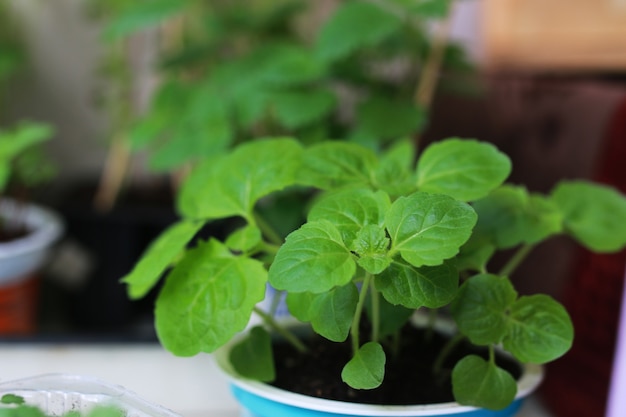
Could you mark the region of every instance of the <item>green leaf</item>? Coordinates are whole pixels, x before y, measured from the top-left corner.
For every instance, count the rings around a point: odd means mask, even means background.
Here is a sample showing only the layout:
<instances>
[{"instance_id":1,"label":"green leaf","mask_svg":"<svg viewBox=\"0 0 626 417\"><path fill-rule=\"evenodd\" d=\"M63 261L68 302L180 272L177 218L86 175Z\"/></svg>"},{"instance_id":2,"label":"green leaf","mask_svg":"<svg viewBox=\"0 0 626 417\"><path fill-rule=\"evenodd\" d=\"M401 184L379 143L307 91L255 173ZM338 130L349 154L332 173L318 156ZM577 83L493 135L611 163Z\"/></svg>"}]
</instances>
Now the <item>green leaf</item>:
<instances>
[{"instance_id":1,"label":"green leaf","mask_svg":"<svg viewBox=\"0 0 626 417\"><path fill-rule=\"evenodd\" d=\"M340 233L334 225L327 221L321 220L307 223L297 230L288 235L285 242L278 252L269 270L269 281L274 288L291 292L304 292L321 293L330 290L336 286L343 286L350 282L356 271L356 264L350 251L344 244Z\"/></svg>"},{"instance_id":2,"label":"green leaf","mask_svg":"<svg viewBox=\"0 0 626 417\"><path fill-rule=\"evenodd\" d=\"M336 287L330 291L314 295L310 309L310 321L315 332L328 339L335 342L342 342L346 340L349 334L359 297L358 291L355 285L351 283L341 287Z\"/></svg>"},{"instance_id":3,"label":"green leaf","mask_svg":"<svg viewBox=\"0 0 626 417\"><path fill-rule=\"evenodd\" d=\"M388 193L392 196L398 196L407 194L416 191L414 174L412 169L416 150L415 145L410 139L404 139L397 142L382 154L379 165L375 173L376 185Z\"/></svg>"},{"instance_id":4,"label":"green leaf","mask_svg":"<svg viewBox=\"0 0 626 417\"><path fill-rule=\"evenodd\" d=\"M289 129L294 129L302 127L314 122L329 114L334 108L336 104L335 96L331 92L318 89L310 91L291 91L276 93L270 98L273 105L274 114L278 122Z\"/></svg>"},{"instance_id":5,"label":"green leaf","mask_svg":"<svg viewBox=\"0 0 626 417\"><path fill-rule=\"evenodd\" d=\"M334 224L342 235L343 240L350 247L360 230L369 225L382 227L386 211L390 208L391 204L389 197L383 192L375 192L368 189L357 188L328 193L317 201L310 211L308 217L308 221L326 220Z\"/></svg>"},{"instance_id":6,"label":"green leaf","mask_svg":"<svg viewBox=\"0 0 626 417\"><path fill-rule=\"evenodd\" d=\"M212 240L207 243L202 243L187 252L185 256L169 274L156 302L155 318L157 333L161 343L166 349L179 356L192 356L200 352L212 352L224 344L247 325L253 309L264 297L267 279L267 273L262 263L249 258L232 256L219 242Z\"/></svg>"},{"instance_id":7,"label":"green leaf","mask_svg":"<svg viewBox=\"0 0 626 417\"><path fill-rule=\"evenodd\" d=\"M0 398L0 403L5 404L11 404L20 405L25 403L25 401L23 397L15 394L5 394Z\"/></svg>"},{"instance_id":8,"label":"green leaf","mask_svg":"<svg viewBox=\"0 0 626 417\"><path fill-rule=\"evenodd\" d=\"M230 352L229 359L235 371L242 377L264 382L272 382L275 378L275 373L271 336L266 330L258 326L254 326L249 332L245 338L234 346Z\"/></svg>"},{"instance_id":9,"label":"green leaf","mask_svg":"<svg viewBox=\"0 0 626 417\"><path fill-rule=\"evenodd\" d=\"M409 101L395 101L381 97L376 96L361 104L357 109L357 117L358 129L379 139L394 139L401 137L413 135L421 131L426 123L426 116L425 111L417 108Z\"/></svg>"},{"instance_id":10,"label":"green leaf","mask_svg":"<svg viewBox=\"0 0 626 417\"><path fill-rule=\"evenodd\" d=\"M398 198L392 205L386 216L385 222L392 242L392 251L400 253L403 259L415 266L430 265L437 265L457 254L460 248L469 238L473 227L476 221L476 214L470 206L445 195L417 192L408 196Z\"/></svg>"},{"instance_id":11,"label":"green leaf","mask_svg":"<svg viewBox=\"0 0 626 417\"><path fill-rule=\"evenodd\" d=\"M456 401L463 405L467 405L495 410L500 410L506 408L514 399L517 393L517 385L515 379L506 371L496 366L493 362L489 362L476 355L469 355L459 361L454 368L452 374L452 379L453 393Z\"/></svg>"},{"instance_id":12,"label":"green leaf","mask_svg":"<svg viewBox=\"0 0 626 417\"><path fill-rule=\"evenodd\" d=\"M472 201L484 197L492 190L501 185L508 176L511 170L511 163L508 157L491 144L473 140L453 138L434 143L424 150L417 163L417 185L419 190L427 192L447 194L463 201Z\"/></svg>"},{"instance_id":13,"label":"green leaf","mask_svg":"<svg viewBox=\"0 0 626 417\"><path fill-rule=\"evenodd\" d=\"M275 86L290 86L313 82L323 77L326 73L327 68L325 63L319 60L307 49L298 44L278 43L267 45L259 49L254 57L256 67L252 67L248 66L248 71L253 70L258 72L260 79L263 83Z\"/></svg>"},{"instance_id":14,"label":"green leaf","mask_svg":"<svg viewBox=\"0 0 626 417\"><path fill-rule=\"evenodd\" d=\"M475 234L488 238L496 247L504 249L513 247L523 243L534 244L560 232L562 228L562 217L557 207L549 200L541 195L530 195L524 187L506 185L495 190L486 197L474 202L473 206L478 214L478 221Z\"/></svg>"},{"instance_id":15,"label":"green leaf","mask_svg":"<svg viewBox=\"0 0 626 417\"><path fill-rule=\"evenodd\" d=\"M311 310L311 306L316 296L315 294L308 292L302 292L298 293L294 292L289 292L286 296L286 303L288 307L289 313L300 321L305 322L310 322L312 313Z\"/></svg>"},{"instance_id":16,"label":"green leaf","mask_svg":"<svg viewBox=\"0 0 626 417\"><path fill-rule=\"evenodd\" d=\"M383 294L384 298L392 304L414 309L422 307L438 308L447 304L455 297L458 287L458 272L454 267L446 263L438 266L426 266L418 268L399 262L393 262L391 266L376 277L376 288Z\"/></svg>"},{"instance_id":17,"label":"green leaf","mask_svg":"<svg viewBox=\"0 0 626 417\"><path fill-rule=\"evenodd\" d=\"M344 382L354 389L373 389L378 387L382 383L384 376L386 357L383 349L381 345L375 342L369 342L361 346L355 355L344 367L341 375Z\"/></svg>"},{"instance_id":18,"label":"green leaf","mask_svg":"<svg viewBox=\"0 0 626 417\"><path fill-rule=\"evenodd\" d=\"M345 58L359 49L374 46L388 38L402 27L402 22L399 18L377 6L368 2L358 1L349 1L341 4L338 8L320 29L316 46L318 55L324 60L331 61Z\"/></svg>"},{"instance_id":19,"label":"green leaf","mask_svg":"<svg viewBox=\"0 0 626 417\"><path fill-rule=\"evenodd\" d=\"M488 240L473 235L467 243L461 247L460 253L455 258L457 267L459 271L467 271L486 272L488 263L496 251L495 246Z\"/></svg>"},{"instance_id":20,"label":"green leaf","mask_svg":"<svg viewBox=\"0 0 626 417\"><path fill-rule=\"evenodd\" d=\"M508 332L509 320L508 312L517 298L517 293L508 278L487 274L479 274L467 280L461 287L456 298L451 305L451 312L461 332L477 345L499 344Z\"/></svg>"},{"instance_id":21,"label":"green leaf","mask_svg":"<svg viewBox=\"0 0 626 417\"><path fill-rule=\"evenodd\" d=\"M380 226L371 224L366 226L358 232L356 238L350 245L350 249L359 256L357 262L363 269L372 274L378 274L387 268L392 260L388 256L389 244L389 240L384 229Z\"/></svg>"},{"instance_id":22,"label":"green leaf","mask_svg":"<svg viewBox=\"0 0 626 417\"><path fill-rule=\"evenodd\" d=\"M563 214L566 231L580 243L590 249L597 252L613 252L623 248L626 242L626 198L615 189L607 186L581 181L561 182L552 192L552 201L559 207Z\"/></svg>"},{"instance_id":23,"label":"green leaf","mask_svg":"<svg viewBox=\"0 0 626 417\"><path fill-rule=\"evenodd\" d=\"M90 410L86 415L86 417L126 417L127 413L122 409L114 405L98 405Z\"/></svg>"},{"instance_id":24,"label":"green leaf","mask_svg":"<svg viewBox=\"0 0 626 417\"><path fill-rule=\"evenodd\" d=\"M134 266L131 272L122 278L122 282L128 284L128 293L130 298L137 299L146 295L156 284L160 279L164 272L183 251L185 247L193 237L202 227L203 223L184 220L170 226L158 237L152 242L146 251Z\"/></svg>"},{"instance_id":25,"label":"green leaf","mask_svg":"<svg viewBox=\"0 0 626 417\"><path fill-rule=\"evenodd\" d=\"M246 252L252 250L260 244L262 240L262 235L259 228L253 225L246 225L229 235L225 243L231 249L237 251Z\"/></svg>"},{"instance_id":26,"label":"green leaf","mask_svg":"<svg viewBox=\"0 0 626 417\"><path fill-rule=\"evenodd\" d=\"M234 137L230 116L229 109L219 89L209 83L192 88L186 87L187 94L184 101L179 100L169 104L172 108L168 109L171 113L166 129L166 140L156 150L150 159L150 168L157 170L169 170L184 163L197 160L225 150L229 147ZM181 105L187 110L180 115Z\"/></svg>"},{"instance_id":27,"label":"green leaf","mask_svg":"<svg viewBox=\"0 0 626 417\"><path fill-rule=\"evenodd\" d=\"M130 6L105 27L103 34L104 38L108 40L113 40L127 36L134 32L157 24L176 14L181 12L186 5L186 1L176 0L152 0L148 1L129 2Z\"/></svg>"},{"instance_id":28,"label":"green leaf","mask_svg":"<svg viewBox=\"0 0 626 417\"><path fill-rule=\"evenodd\" d=\"M445 18L449 14L451 5L453 0L391 0L406 9L410 13L414 14L423 19L438 19Z\"/></svg>"},{"instance_id":29,"label":"green leaf","mask_svg":"<svg viewBox=\"0 0 626 417\"><path fill-rule=\"evenodd\" d=\"M299 177L300 184L315 186L322 189L337 188L351 186L367 186L371 184L372 173L376 170L378 163L376 154L371 150L357 144L338 141L333 141L311 146L304 154L304 165Z\"/></svg>"},{"instance_id":30,"label":"green leaf","mask_svg":"<svg viewBox=\"0 0 626 417\"><path fill-rule=\"evenodd\" d=\"M22 122L10 130L0 130L0 161L13 158L20 153L33 146L44 141L49 140L54 132L52 128L46 124L30 122Z\"/></svg>"},{"instance_id":31,"label":"green leaf","mask_svg":"<svg viewBox=\"0 0 626 417\"><path fill-rule=\"evenodd\" d=\"M295 184L296 174L300 166L302 147L294 139L262 139L241 145L229 154L214 161L209 161L191 173L183 185L179 195L178 206L183 216L191 218L213 219L239 215L250 220L255 203L261 198Z\"/></svg>"},{"instance_id":32,"label":"green leaf","mask_svg":"<svg viewBox=\"0 0 626 417\"><path fill-rule=\"evenodd\" d=\"M503 341L504 348L515 356L520 362L545 363L551 361L561 356L570 349L573 339L573 325L567 312L563 306L547 295L540 294L522 297L511 307L509 330Z\"/></svg>"}]
</instances>

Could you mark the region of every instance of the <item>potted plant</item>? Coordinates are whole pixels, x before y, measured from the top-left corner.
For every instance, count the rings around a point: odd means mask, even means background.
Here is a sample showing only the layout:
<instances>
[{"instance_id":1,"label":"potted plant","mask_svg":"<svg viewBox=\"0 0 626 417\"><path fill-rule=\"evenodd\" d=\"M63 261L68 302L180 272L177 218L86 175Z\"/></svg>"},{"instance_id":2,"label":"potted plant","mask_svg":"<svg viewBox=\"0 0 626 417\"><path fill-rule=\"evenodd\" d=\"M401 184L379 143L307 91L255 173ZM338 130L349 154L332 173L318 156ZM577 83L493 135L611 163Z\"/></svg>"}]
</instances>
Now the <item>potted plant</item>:
<instances>
[{"instance_id":1,"label":"potted plant","mask_svg":"<svg viewBox=\"0 0 626 417\"><path fill-rule=\"evenodd\" d=\"M52 130L47 124L25 122L9 130L0 130L0 262L1 266L0 271L0 334L30 334L36 329L38 271L45 261L53 244L61 235L63 228L61 219L51 210L29 203L19 191L12 199L5 194L8 184L19 183L18 189L34 185L48 176L49 172L39 158L36 147L51 136Z\"/></svg>"},{"instance_id":2,"label":"potted plant","mask_svg":"<svg viewBox=\"0 0 626 417\"><path fill-rule=\"evenodd\" d=\"M110 152L97 193L91 187L83 200L71 193L58 210L68 218L69 234L91 253L97 267L90 270L84 286L72 296L73 317L78 327L119 329L151 315L150 296L142 303L130 302L116 282L138 258L152 238L175 220L168 186L176 185L189 169L210 155L217 154L258 135L291 135L308 144L329 136L363 142L374 148L398 135L419 134L425 125L427 104L433 88L421 88L417 103L413 96L414 84L432 87L440 65L446 69L445 84L459 79L450 74L467 73L467 66L460 47L431 40L428 30L433 19L446 18L448 1L412 8L388 0L381 2L392 9L361 0L352 4L294 0L182 1L93 1L89 3L103 23L103 94L110 119ZM272 197L277 200L266 219L283 234L302 221L303 211L294 209L303 199L299 193L287 193ZM375 31L367 38L356 36L363 17ZM220 236L231 226L229 221L211 224L210 233ZM346 45L336 50L332 37L346 38ZM153 178L172 180L158 183L166 187L151 187ZM434 68L421 77L423 67ZM151 66L145 64L145 57L151 58ZM380 123L392 117L393 123ZM315 18L323 12L329 17Z\"/></svg>"},{"instance_id":3,"label":"potted plant","mask_svg":"<svg viewBox=\"0 0 626 417\"><path fill-rule=\"evenodd\" d=\"M232 151L199 165L184 182L176 202L182 220L164 231L124 279L131 298L141 298L166 276L155 305L155 326L162 345L178 356L218 351L222 366L235 377L235 391L252 415L322 415L327 412L344 415L420 416L465 413L472 415L512 415L519 406L518 393L538 383L540 371L522 364L542 364L560 357L572 346L573 330L567 311L549 295L519 295L508 276L534 247L552 236L566 234L596 252L614 251L626 245L626 198L610 188L583 181L566 181L557 185L548 196L528 192L524 187L504 183L511 169L510 160L489 143L456 138L438 141L420 150L412 140L399 141L380 154L356 143L331 141L305 146L291 138L265 138L242 144ZM316 190L305 222L283 240L259 214L259 209L272 194L295 187ZM309 324L310 333L303 333L259 307L268 283L285 294L292 320ZM222 241L193 239L204 223L236 215L244 224ZM417 386L445 389L434 406L426 406ZM500 249L511 255L506 264L494 273L491 258ZM437 316L444 316L452 323L449 337L439 331ZM416 310L426 314L425 325L413 326ZM414 367L416 357L428 358L427 368ZM262 323L239 335L251 322L252 315ZM507 352L518 365L508 366L501 351ZM318 372L331 370L329 380ZM408 350L411 362L401 362ZM325 400L304 400L321 395ZM476 407L500 411L477 411ZM304 374L297 367L308 365ZM360 401L377 405L353 404Z\"/></svg>"}]
</instances>

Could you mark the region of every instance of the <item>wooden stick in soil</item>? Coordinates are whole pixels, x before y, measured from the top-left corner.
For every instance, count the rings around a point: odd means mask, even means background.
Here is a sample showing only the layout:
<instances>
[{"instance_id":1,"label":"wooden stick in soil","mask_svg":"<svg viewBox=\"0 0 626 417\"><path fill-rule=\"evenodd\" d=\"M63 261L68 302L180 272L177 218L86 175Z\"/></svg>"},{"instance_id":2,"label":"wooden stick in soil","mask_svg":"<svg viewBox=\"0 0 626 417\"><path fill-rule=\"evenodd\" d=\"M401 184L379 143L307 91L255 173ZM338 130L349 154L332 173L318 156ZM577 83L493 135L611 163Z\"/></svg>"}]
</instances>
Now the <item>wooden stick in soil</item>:
<instances>
[{"instance_id":1,"label":"wooden stick in soil","mask_svg":"<svg viewBox=\"0 0 626 417\"><path fill-rule=\"evenodd\" d=\"M127 173L130 159L130 151L123 135L117 134L113 139L111 146L110 146L98 189L94 198L94 205L97 210L102 212L106 212L112 209L116 201Z\"/></svg>"}]
</instances>

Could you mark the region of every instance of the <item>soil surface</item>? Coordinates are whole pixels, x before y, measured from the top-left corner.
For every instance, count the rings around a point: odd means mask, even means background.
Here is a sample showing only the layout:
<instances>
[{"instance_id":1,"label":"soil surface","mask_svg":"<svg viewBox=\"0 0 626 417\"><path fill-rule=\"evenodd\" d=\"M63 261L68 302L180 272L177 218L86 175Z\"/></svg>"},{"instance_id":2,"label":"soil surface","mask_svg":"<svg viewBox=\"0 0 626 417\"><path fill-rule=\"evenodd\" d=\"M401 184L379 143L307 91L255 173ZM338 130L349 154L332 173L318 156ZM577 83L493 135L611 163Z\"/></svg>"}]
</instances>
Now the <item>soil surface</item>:
<instances>
[{"instance_id":1,"label":"soil surface","mask_svg":"<svg viewBox=\"0 0 626 417\"><path fill-rule=\"evenodd\" d=\"M453 401L450 378L452 368L457 361L468 354L473 353L486 357L485 353L468 344L459 344L446 362L443 374L436 377L432 376L432 365L440 350L447 340L444 336L436 333L427 336L424 330L412 328L404 329L399 353L395 355L386 347L387 359L384 383L374 390L353 390L341 380L341 370L350 358L351 350L349 343L334 343L317 336L307 344L312 351L305 355L299 353L289 345L282 343L274 346L277 377L273 385L290 391L306 395L340 401L374 404L399 405L442 403ZM497 358L498 365L510 371L517 380L520 374L520 367L514 362L505 358Z\"/></svg>"},{"instance_id":2,"label":"soil surface","mask_svg":"<svg viewBox=\"0 0 626 417\"><path fill-rule=\"evenodd\" d=\"M2 218L0 219L0 242L9 242L16 239L26 236L29 232L26 228L8 229L3 226Z\"/></svg>"}]
</instances>

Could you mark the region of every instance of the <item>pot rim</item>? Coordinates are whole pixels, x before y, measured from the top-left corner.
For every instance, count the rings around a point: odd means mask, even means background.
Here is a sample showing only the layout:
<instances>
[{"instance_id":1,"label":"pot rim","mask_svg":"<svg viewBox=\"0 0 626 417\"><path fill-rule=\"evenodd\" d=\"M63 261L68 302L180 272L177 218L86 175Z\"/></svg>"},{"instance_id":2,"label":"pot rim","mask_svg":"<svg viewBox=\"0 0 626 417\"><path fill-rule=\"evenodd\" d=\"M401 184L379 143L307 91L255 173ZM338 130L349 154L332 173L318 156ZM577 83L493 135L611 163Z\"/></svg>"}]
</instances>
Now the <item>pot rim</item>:
<instances>
[{"instance_id":1,"label":"pot rim","mask_svg":"<svg viewBox=\"0 0 626 417\"><path fill-rule=\"evenodd\" d=\"M343 414L359 416L370 416L374 414L381 417L418 416L430 416L463 413L480 410L478 407L461 405L455 402L413 405L396 405L366 404L340 401L314 397L293 392L272 386L266 383L244 378L237 374L228 360L229 349L243 336L243 332L233 339L225 346L214 353L214 357L219 367L225 372L231 383L240 388L253 394L281 403L292 406L337 414ZM520 363L522 374L517 382L518 389L514 402L530 395L539 385L542 381L544 376L544 369L541 365ZM452 325L451 321L442 318L438 325L444 332L449 331ZM414 322L422 321L419 312L414 316Z\"/></svg>"},{"instance_id":2,"label":"pot rim","mask_svg":"<svg viewBox=\"0 0 626 417\"><path fill-rule=\"evenodd\" d=\"M0 243L0 260L22 255L42 250L54 243L62 234L64 227L61 217L51 210L38 205L29 203L25 204L19 203L12 199L4 198L0 200L0 214L8 220L14 219L19 215L31 232L27 235L11 241Z\"/></svg>"}]
</instances>

